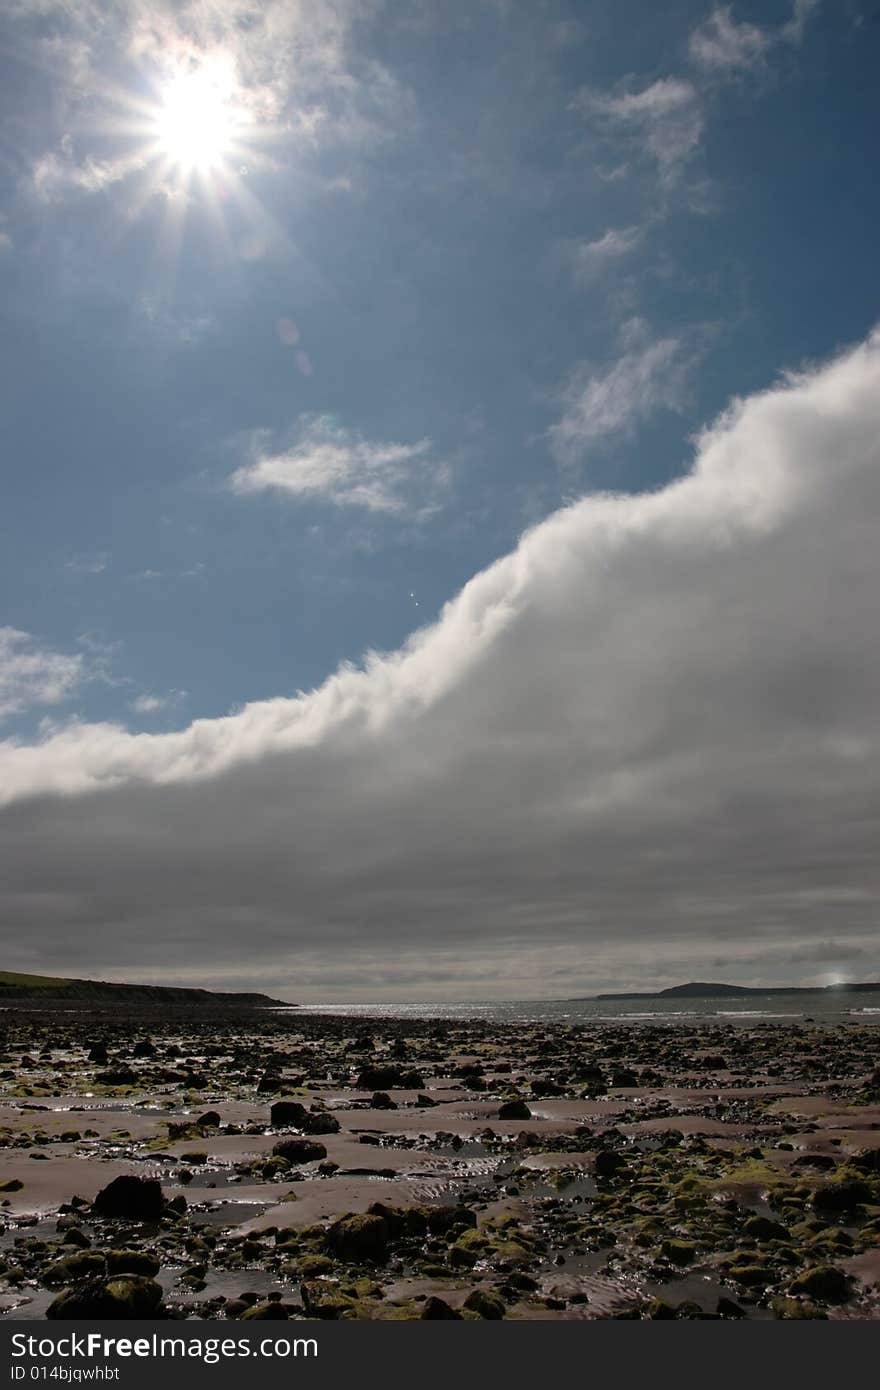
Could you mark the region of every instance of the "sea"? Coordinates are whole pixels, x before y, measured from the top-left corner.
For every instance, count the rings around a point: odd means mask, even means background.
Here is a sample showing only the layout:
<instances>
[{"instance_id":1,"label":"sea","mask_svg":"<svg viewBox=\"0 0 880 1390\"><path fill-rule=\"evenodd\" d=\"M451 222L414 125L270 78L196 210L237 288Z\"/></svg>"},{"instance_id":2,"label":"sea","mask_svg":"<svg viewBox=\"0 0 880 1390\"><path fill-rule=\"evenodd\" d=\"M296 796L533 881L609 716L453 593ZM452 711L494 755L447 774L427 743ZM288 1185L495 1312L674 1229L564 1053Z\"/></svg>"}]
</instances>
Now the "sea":
<instances>
[{"instance_id":1,"label":"sea","mask_svg":"<svg viewBox=\"0 0 880 1390\"><path fill-rule=\"evenodd\" d=\"M503 1023L559 1023L573 1026L581 1023L660 1024L690 1024L701 1021L737 1025L817 1023L822 1025L880 1023L880 993L832 992L795 996L770 992L737 998L706 997L626 999L524 1000L440 1003L436 1002L323 1002L298 1005L294 1012L369 1018L402 1018L475 1019Z\"/></svg>"}]
</instances>

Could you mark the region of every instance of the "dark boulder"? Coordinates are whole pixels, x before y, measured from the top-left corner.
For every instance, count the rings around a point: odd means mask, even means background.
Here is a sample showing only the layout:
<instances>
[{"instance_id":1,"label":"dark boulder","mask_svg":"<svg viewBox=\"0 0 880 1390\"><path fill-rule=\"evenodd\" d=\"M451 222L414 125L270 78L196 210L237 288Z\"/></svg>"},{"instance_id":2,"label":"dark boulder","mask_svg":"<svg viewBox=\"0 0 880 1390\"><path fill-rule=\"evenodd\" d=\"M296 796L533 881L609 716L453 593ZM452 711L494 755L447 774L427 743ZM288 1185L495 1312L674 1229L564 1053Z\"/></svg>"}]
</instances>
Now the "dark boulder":
<instances>
[{"instance_id":1,"label":"dark boulder","mask_svg":"<svg viewBox=\"0 0 880 1390\"><path fill-rule=\"evenodd\" d=\"M420 1320L462 1320L462 1315L442 1299L432 1295L426 1299L420 1316Z\"/></svg>"},{"instance_id":2,"label":"dark boulder","mask_svg":"<svg viewBox=\"0 0 880 1390\"><path fill-rule=\"evenodd\" d=\"M273 1146L272 1153L293 1163L307 1163L328 1157L326 1147L318 1141L305 1138L291 1137L278 1140Z\"/></svg>"},{"instance_id":3,"label":"dark boulder","mask_svg":"<svg viewBox=\"0 0 880 1390\"><path fill-rule=\"evenodd\" d=\"M93 1210L101 1216L142 1221L156 1221L161 1217L164 1205L164 1200L160 1183L155 1179L145 1179L132 1175L122 1175L113 1180L109 1185L98 1192L93 1204Z\"/></svg>"},{"instance_id":4,"label":"dark boulder","mask_svg":"<svg viewBox=\"0 0 880 1390\"><path fill-rule=\"evenodd\" d=\"M309 1113L302 1103L292 1100L281 1100L272 1104L270 1111L270 1122L273 1127L286 1126L292 1126L299 1127L305 1119Z\"/></svg>"},{"instance_id":5,"label":"dark boulder","mask_svg":"<svg viewBox=\"0 0 880 1390\"><path fill-rule=\"evenodd\" d=\"M532 1117L532 1113L525 1101L518 1099L503 1102L498 1111L498 1119L520 1120L527 1119Z\"/></svg>"},{"instance_id":6,"label":"dark boulder","mask_svg":"<svg viewBox=\"0 0 880 1390\"><path fill-rule=\"evenodd\" d=\"M370 1108L380 1110L395 1110L398 1108L397 1103L390 1099L387 1093L380 1091L376 1091L372 1096L370 1100Z\"/></svg>"}]
</instances>

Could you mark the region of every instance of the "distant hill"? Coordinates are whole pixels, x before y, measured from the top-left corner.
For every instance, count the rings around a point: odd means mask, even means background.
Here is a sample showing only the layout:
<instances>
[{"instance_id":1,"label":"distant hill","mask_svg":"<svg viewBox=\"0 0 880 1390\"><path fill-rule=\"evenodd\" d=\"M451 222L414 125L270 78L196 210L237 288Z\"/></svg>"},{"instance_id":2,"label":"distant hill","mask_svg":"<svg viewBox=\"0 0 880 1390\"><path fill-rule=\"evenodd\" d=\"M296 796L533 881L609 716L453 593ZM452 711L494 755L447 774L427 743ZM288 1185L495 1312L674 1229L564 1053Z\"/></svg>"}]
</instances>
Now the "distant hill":
<instances>
[{"instance_id":1,"label":"distant hill","mask_svg":"<svg viewBox=\"0 0 880 1390\"><path fill-rule=\"evenodd\" d=\"M826 995L834 993L880 992L880 982L850 983L812 987L778 986L748 987L716 982L690 982L653 992L602 993L592 997L598 1000L630 1000L676 998L712 998L764 996L768 994L781 995Z\"/></svg>"},{"instance_id":2,"label":"distant hill","mask_svg":"<svg viewBox=\"0 0 880 1390\"><path fill-rule=\"evenodd\" d=\"M258 993L222 993L199 988L176 986L168 987L55 977L0 971L0 1004L44 1004L53 1002L68 1003L176 1005L254 1008L284 1005L283 1001Z\"/></svg>"}]
</instances>

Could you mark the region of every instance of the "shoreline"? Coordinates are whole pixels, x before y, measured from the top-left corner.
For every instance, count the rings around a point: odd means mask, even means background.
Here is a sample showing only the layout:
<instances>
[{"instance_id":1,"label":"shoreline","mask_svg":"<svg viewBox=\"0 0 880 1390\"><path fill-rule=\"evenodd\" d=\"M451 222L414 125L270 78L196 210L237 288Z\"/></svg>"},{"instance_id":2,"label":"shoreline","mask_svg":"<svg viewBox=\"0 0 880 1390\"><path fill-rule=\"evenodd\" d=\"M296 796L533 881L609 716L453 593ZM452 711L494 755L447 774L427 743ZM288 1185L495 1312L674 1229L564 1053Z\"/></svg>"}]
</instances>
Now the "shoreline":
<instances>
[{"instance_id":1,"label":"shoreline","mask_svg":"<svg viewBox=\"0 0 880 1390\"><path fill-rule=\"evenodd\" d=\"M443 1316L521 1319L880 1317L880 1071L872 1025L717 1020L569 1022L322 1014L304 1008L278 1014L211 1011L211 1018L145 1011L86 1016L45 1011L3 1015L0 1180L3 1220L0 1308L7 1318L41 1318L105 1294L114 1269L131 1296L155 1298L143 1318L332 1317L391 1320ZM91 1203L119 1177L158 1185L159 1203L149 1220L101 1213Z\"/></svg>"}]
</instances>

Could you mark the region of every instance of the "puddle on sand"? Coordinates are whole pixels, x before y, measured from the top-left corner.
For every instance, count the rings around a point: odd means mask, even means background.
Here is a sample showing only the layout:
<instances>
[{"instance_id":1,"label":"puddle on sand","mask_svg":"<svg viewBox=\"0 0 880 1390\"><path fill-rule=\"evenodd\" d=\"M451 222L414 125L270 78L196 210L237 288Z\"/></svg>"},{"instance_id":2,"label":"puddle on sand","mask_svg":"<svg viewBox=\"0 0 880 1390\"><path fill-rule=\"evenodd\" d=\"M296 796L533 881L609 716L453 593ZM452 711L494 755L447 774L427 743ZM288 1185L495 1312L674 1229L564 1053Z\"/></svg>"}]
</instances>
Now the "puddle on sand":
<instances>
[{"instance_id":1,"label":"puddle on sand","mask_svg":"<svg viewBox=\"0 0 880 1390\"><path fill-rule=\"evenodd\" d=\"M263 1213L274 1202L270 1199L264 1202L243 1201L239 1202L225 1200L217 1204L194 1206L190 1208L188 1214L193 1224L214 1226L229 1226L241 1224Z\"/></svg>"}]
</instances>

